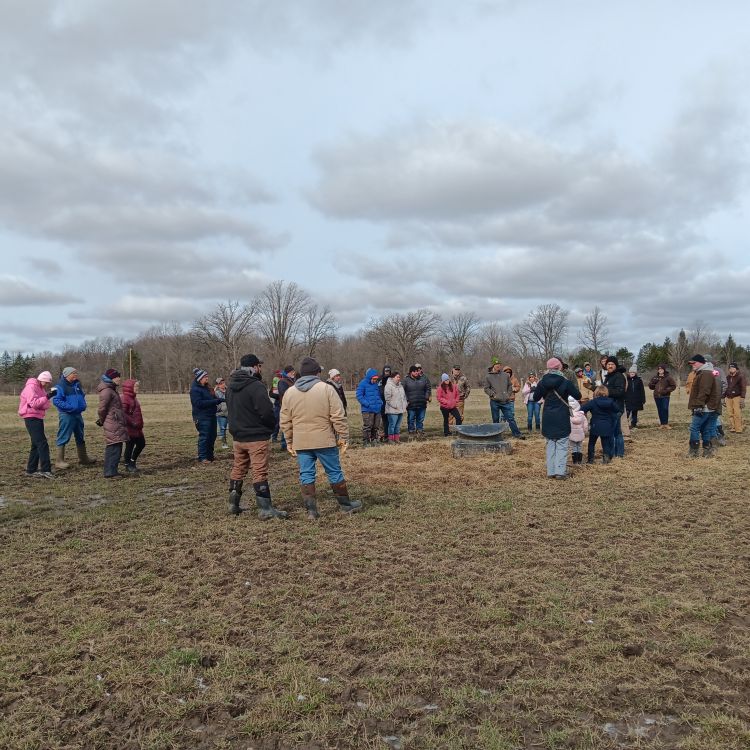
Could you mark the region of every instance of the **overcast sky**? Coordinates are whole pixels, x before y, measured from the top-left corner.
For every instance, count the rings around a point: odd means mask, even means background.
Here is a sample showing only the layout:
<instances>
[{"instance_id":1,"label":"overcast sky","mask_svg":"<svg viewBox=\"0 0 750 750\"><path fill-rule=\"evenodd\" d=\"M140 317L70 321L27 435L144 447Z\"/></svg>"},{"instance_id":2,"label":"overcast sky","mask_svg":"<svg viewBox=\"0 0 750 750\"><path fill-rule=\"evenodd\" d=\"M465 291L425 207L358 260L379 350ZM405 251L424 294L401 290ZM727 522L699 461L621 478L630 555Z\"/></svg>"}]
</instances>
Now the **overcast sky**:
<instances>
[{"instance_id":1,"label":"overcast sky","mask_svg":"<svg viewBox=\"0 0 750 750\"><path fill-rule=\"evenodd\" d=\"M750 344L750 171L750 4L741 0L615 0L461 0L216 0L210 3L187 0L0 0L0 303L4 320L0 350L42 351L104 335L132 337L155 323L175 320L187 325L222 299L249 299L272 279L295 281L333 308L344 330L356 330L374 315L426 306L446 316L472 309L483 319L511 323L543 301L571 309L570 346L576 345L575 325L597 304L608 313L614 344L636 348L699 320Z\"/></svg>"}]
</instances>

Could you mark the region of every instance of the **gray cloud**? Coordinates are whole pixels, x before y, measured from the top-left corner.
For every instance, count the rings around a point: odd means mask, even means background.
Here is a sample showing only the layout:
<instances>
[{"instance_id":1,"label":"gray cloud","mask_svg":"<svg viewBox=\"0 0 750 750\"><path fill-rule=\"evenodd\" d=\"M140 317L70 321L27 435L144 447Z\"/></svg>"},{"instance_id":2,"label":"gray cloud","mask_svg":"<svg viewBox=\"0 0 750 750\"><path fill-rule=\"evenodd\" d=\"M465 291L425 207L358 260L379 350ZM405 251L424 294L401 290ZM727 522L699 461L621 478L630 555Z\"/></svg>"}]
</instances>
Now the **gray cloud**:
<instances>
[{"instance_id":1,"label":"gray cloud","mask_svg":"<svg viewBox=\"0 0 750 750\"><path fill-rule=\"evenodd\" d=\"M83 300L71 294L41 288L21 278L11 275L0 275L0 306L6 307L23 306L53 306L72 303L81 303Z\"/></svg>"}]
</instances>

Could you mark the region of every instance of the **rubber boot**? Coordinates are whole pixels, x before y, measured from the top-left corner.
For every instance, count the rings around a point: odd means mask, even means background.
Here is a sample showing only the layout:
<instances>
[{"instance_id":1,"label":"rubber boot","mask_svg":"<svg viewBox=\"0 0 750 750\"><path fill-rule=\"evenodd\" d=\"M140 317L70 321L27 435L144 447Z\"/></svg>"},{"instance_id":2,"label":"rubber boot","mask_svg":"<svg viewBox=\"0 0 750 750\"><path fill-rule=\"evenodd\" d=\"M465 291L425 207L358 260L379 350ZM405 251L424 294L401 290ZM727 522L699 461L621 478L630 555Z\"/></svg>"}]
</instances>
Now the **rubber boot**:
<instances>
[{"instance_id":1,"label":"rubber boot","mask_svg":"<svg viewBox=\"0 0 750 750\"><path fill-rule=\"evenodd\" d=\"M265 481L253 484L256 496L256 502L258 509L258 516L260 520L268 520L274 518L279 518L284 519L288 516L287 512L274 508L272 504L269 484Z\"/></svg>"},{"instance_id":2,"label":"rubber boot","mask_svg":"<svg viewBox=\"0 0 750 750\"><path fill-rule=\"evenodd\" d=\"M689 445L689 449L688 458L699 458L699 454L700 444L698 441L690 441Z\"/></svg>"},{"instance_id":3,"label":"rubber boot","mask_svg":"<svg viewBox=\"0 0 750 750\"><path fill-rule=\"evenodd\" d=\"M713 444L713 440L703 444L703 452L702 454L704 458L710 458L714 456L716 452L716 450Z\"/></svg>"},{"instance_id":4,"label":"rubber boot","mask_svg":"<svg viewBox=\"0 0 750 750\"><path fill-rule=\"evenodd\" d=\"M83 443L77 444L76 448L80 464L88 466L96 463L96 459L90 459L87 454L86 445L84 441Z\"/></svg>"},{"instance_id":5,"label":"rubber boot","mask_svg":"<svg viewBox=\"0 0 750 750\"><path fill-rule=\"evenodd\" d=\"M131 460L125 463L125 467L127 472L131 474L138 474L139 472L135 461Z\"/></svg>"},{"instance_id":6,"label":"rubber boot","mask_svg":"<svg viewBox=\"0 0 750 750\"><path fill-rule=\"evenodd\" d=\"M607 454L603 454L602 461L603 464L610 464L612 461L612 456L611 456Z\"/></svg>"},{"instance_id":7,"label":"rubber boot","mask_svg":"<svg viewBox=\"0 0 750 750\"><path fill-rule=\"evenodd\" d=\"M61 446L57 446L57 453L56 457L55 466L58 469L65 469L69 468L70 464L65 461L65 454L66 446L65 445Z\"/></svg>"},{"instance_id":8,"label":"rubber boot","mask_svg":"<svg viewBox=\"0 0 750 750\"><path fill-rule=\"evenodd\" d=\"M240 504L242 494L243 480L230 480L229 485L230 492L229 493L229 512L233 515L239 515L242 511Z\"/></svg>"},{"instance_id":9,"label":"rubber boot","mask_svg":"<svg viewBox=\"0 0 750 750\"><path fill-rule=\"evenodd\" d=\"M331 487L340 507L341 511L345 513L351 513L359 511L362 507L362 503L359 501L350 499L347 486L346 481L342 481L337 483L331 483Z\"/></svg>"},{"instance_id":10,"label":"rubber boot","mask_svg":"<svg viewBox=\"0 0 750 750\"><path fill-rule=\"evenodd\" d=\"M309 520L317 520L319 517L319 513L316 502L316 489L315 482L311 484L306 484L301 486L303 499Z\"/></svg>"}]
</instances>

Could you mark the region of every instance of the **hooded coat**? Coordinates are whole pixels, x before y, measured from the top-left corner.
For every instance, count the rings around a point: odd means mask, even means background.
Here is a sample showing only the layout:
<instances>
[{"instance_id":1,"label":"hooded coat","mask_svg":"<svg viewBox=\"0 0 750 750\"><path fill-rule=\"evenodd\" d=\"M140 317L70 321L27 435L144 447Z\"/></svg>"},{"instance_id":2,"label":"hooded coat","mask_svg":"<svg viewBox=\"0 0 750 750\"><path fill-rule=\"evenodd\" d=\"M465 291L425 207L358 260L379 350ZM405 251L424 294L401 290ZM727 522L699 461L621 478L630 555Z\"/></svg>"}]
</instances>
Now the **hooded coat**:
<instances>
[{"instance_id":1,"label":"hooded coat","mask_svg":"<svg viewBox=\"0 0 750 750\"><path fill-rule=\"evenodd\" d=\"M385 387L385 410L386 414L402 414L407 411L408 405L406 396L402 382L396 383L391 377Z\"/></svg>"},{"instance_id":2,"label":"hooded coat","mask_svg":"<svg viewBox=\"0 0 750 750\"><path fill-rule=\"evenodd\" d=\"M280 428L286 437L287 443L296 450L309 450L335 447L338 440L349 441L349 429L341 401L335 391L328 385L315 376L307 376L299 379L295 386L288 389L282 402L280 418Z\"/></svg>"},{"instance_id":3,"label":"hooded coat","mask_svg":"<svg viewBox=\"0 0 750 750\"><path fill-rule=\"evenodd\" d=\"M131 440L143 437L143 428L144 424L141 407L140 403L135 392L135 386L136 380L132 379L128 379L123 382L121 400L128 438Z\"/></svg>"},{"instance_id":4,"label":"hooded coat","mask_svg":"<svg viewBox=\"0 0 750 750\"><path fill-rule=\"evenodd\" d=\"M216 398L208 385L202 385L195 379L193 379L190 390L190 395L192 410L192 416L193 420L209 417L215 418L217 411L217 407L221 403L221 399Z\"/></svg>"},{"instance_id":5,"label":"hooded coat","mask_svg":"<svg viewBox=\"0 0 750 750\"><path fill-rule=\"evenodd\" d=\"M621 413L625 411L625 398L627 387L627 383L625 373L625 368L619 365L613 373L607 373L603 384L608 388L609 396L615 403Z\"/></svg>"},{"instance_id":6,"label":"hooded coat","mask_svg":"<svg viewBox=\"0 0 750 750\"><path fill-rule=\"evenodd\" d=\"M659 377L658 373L652 377L649 383L649 387L654 393L654 399L658 398L669 397L672 392L677 389L677 385L675 379L670 375L666 368L662 367L664 375Z\"/></svg>"},{"instance_id":7,"label":"hooded coat","mask_svg":"<svg viewBox=\"0 0 750 750\"><path fill-rule=\"evenodd\" d=\"M228 430L236 442L248 442L267 441L275 429L276 421L273 404L262 381L257 375L240 368L231 373L226 393L228 413Z\"/></svg>"},{"instance_id":8,"label":"hooded coat","mask_svg":"<svg viewBox=\"0 0 750 750\"><path fill-rule=\"evenodd\" d=\"M373 367L366 371L365 376L358 385L356 391L356 396L361 406L361 413L381 413L383 406L383 402L378 381L372 382L373 378L378 376L378 372Z\"/></svg>"},{"instance_id":9,"label":"hooded coat","mask_svg":"<svg viewBox=\"0 0 750 750\"><path fill-rule=\"evenodd\" d=\"M80 414L87 409L87 405L85 395L79 380L77 379L72 382L61 376L57 384L57 392L52 401L52 402L59 412L70 414Z\"/></svg>"},{"instance_id":10,"label":"hooded coat","mask_svg":"<svg viewBox=\"0 0 750 750\"><path fill-rule=\"evenodd\" d=\"M445 381L436 387L436 394L440 407L449 410L456 408L460 398L460 394L456 385L450 381Z\"/></svg>"},{"instance_id":11,"label":"hooded coat","mask_svg":"<svg viewBox=\"0 0 750 750\"><path fill-rule=\"evenodd\" d=\"M33 377L28 379L22 391L21 390L18 414L23 418L33 418L44 419L45 413L50 406L50 401L46 391L36 377Z\"/></svg>"},{"instance_id":12,"label":"hooded coat","mask_svg":"<svg viewBox=\"0 0 750 750\"><path fill-rule=\"evenodd\" d=\"M98 420L102 423L105 441L108 445L127 442L128 436L121 399L114 382L104 376L96 388L99 395Z\"/></svg>"},{"instance_id":13,"label":"hooded coat","mask_svg":"<svg viewBox=\"0 0 750 750\"><path fill-rule=\"evenodd\" d=\"M641 377L637 375L627 378L627 390L625 396L625 406L630 412L643 410L646 399L644 383Z\"/></svg>"},{"instance_id":14,"label":"hooded coat","mask_svg":"<svg viewBox=\"0 0 750 750\"><path fill-rule=\"evenodd\" d=\"M615 424L619 421L620 413L618 406L610 397L596 397L581 406L581 411L585 413L590 411L592 415L590 426L590 434L594 437L613 437L615 430Z\"/></svg>"},{"instance_id":15,"label":"hooded coat","mask_svg":"<svg viewBox=\"0 0 750 750\"><path fill-rule=\"evenodd\" d=\"M545 438L552 440L558 440L569 436L571 432L570 410L567 399L571 396L576 400L580 400L580 393L577 387L559 371L551 370L544 375L536 386L533 397L534 402L544 400L544 405L542 415L542 433Z\"/></svg>"}]
</instances>

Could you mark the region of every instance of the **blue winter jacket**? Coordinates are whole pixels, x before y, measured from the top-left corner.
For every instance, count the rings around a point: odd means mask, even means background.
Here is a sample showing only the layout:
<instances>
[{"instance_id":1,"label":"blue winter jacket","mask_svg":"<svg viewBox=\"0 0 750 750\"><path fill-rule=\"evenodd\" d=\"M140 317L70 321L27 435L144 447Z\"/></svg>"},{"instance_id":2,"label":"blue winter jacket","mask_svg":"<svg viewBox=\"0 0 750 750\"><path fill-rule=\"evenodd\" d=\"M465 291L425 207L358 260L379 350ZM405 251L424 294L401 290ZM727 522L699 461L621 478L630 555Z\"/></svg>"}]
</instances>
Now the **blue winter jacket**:
<instances>
[{"instance_id":1,"label":"blue winter jacket","mask_svg":"<svg viewBox=\"0 0 750 750\"><path fill-rule=\"evenodd\" d=\"M596 397L586 403L581 405L581 411L586 412L590 411L592 415L590 426L590 436L610 437L614 435L616 422L620 420L620 413L619 408L615 401L608 397Z\"/></svg>"},{"instance_id":2,"label":"blue winter jacket","mask_svg":"<svg viewBox=\"0 0 750 750\"><path fill-rule=\"evenodd\" d=\"M381 396L378 382L371 382L372 377L378 376L378 370L371 368L366 371L365 377L360 382L356 390L356 396L361 406L362 413L380 413L383 406L383 400Z\"/></svg>"},{"instance_id":3,"label":"blue winter jacket","mask_svg":"<svg viewBox=\"0 0 750 750\"><path fill-rule=\"evenodd\" d=\"M197 380L193 380L190 389L190 396L192 408L192 416L193 420L208 417L216 417L217 409L218 404L224 399L215 398L213 393L209 387L200 385Z\"/></svg>"},{"instance_id":4,"label":"blue winter jacket","mask_svg":"<svg viewBox=\"0 0 750 750\"><path fill-rule=\"evenodd\" d=\"M81 413L86 410L87 405L84 393L79 380L74 380L71 384L66 378L61 377L57 384L57 393L53 398L52 402L59 412L75 415Z\"/></svg>"}]
</instances>

